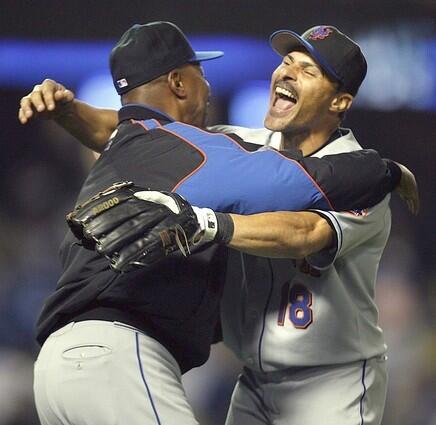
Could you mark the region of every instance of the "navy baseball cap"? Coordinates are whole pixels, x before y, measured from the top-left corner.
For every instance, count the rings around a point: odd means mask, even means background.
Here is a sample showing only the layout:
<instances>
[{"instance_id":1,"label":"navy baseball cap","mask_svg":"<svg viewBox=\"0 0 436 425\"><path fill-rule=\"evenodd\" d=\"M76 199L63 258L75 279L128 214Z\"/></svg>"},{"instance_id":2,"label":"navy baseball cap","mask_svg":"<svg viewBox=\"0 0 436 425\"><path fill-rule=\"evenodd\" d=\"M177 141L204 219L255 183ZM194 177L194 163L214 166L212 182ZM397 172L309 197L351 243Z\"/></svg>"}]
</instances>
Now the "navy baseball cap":
<instances>
[{"instance_id":1,"label":"navy baseball cap","mask_svg":"<svg viewBox=\"0 0 436 425\"><path fill-rule=\"evenodd\" d=\"M224 53L220 51L207 51L195 52L184 34L174 23L159 21L141 25L136 24L126 31L112 50L110 56L110 68L115 88L120 95L132 89L148 82L184 64L209 60L221 57Z\"/></svg>"},{"instance_id":2,"label":"navy baseball cap","mask_svg":"<svg viewBox=\"0 0 436 425\"><path fill-rule=\"evenodd\" d=\"M270 37L270 43L273 49L281 56L285 56L292 51L297 50L302 48L309 53L322 68L332 79L340 84L340 88L354 96L357 92L367 73L367 64L364 56L358 44L333 26L322 25L311 28L304 32L301 36L294 32L289 30L280 30L273 33Z\"/></svg>"}]
</instances>

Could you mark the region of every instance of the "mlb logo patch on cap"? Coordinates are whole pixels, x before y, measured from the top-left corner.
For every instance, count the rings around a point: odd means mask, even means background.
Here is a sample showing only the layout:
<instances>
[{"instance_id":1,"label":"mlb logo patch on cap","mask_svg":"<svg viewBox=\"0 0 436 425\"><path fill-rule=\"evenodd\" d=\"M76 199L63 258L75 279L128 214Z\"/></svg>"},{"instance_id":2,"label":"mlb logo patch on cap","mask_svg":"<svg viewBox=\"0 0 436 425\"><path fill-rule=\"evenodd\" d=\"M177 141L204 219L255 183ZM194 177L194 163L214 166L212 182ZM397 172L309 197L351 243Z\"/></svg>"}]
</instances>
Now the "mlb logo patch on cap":
<instances>
[{"instance_id":1,"label":"mlb logo patch on cap","mask_svg":"<svg viewBox=\"0 0 436 425\"><path fill-rule=\"evenodd\" d=\"M117 84L119 88L123 88L128 86L128 83L126 79L124 77L123 79L117 80Z\"/></svg>"}]
</instances>

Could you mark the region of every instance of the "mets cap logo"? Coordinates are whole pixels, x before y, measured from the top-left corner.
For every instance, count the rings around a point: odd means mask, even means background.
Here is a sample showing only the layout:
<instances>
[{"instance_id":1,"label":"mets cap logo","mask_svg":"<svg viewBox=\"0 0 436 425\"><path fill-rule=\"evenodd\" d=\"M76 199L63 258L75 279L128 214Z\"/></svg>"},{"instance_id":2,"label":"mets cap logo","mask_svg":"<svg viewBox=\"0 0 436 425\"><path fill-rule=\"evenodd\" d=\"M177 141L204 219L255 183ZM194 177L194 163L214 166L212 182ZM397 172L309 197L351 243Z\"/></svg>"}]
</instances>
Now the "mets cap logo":
<instances>
[{"instance_id":1,"label":"mets cap logo","mask_svg":"<svg viewBox=\"0 0 436 425\"><path fill-rule=\"evenodd\" d=\"M321 26L316 28L310 33L308 38L312 40L322 40L328 37L333 31L332 29L324 26Z\"/></svg>"}]
</instances>

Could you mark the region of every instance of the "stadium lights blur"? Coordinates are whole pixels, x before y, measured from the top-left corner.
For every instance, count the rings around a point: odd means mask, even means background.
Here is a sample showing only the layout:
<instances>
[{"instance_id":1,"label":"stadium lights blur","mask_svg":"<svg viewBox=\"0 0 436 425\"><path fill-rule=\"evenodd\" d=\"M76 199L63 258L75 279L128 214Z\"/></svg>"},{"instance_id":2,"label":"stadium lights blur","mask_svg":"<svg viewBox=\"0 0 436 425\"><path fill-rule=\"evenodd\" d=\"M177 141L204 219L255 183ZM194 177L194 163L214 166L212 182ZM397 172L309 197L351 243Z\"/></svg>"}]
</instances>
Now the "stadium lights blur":
<instances>
[{"instance_id":1,"label":"stadium lights blur","mask_svg":"<svg viewBox=\"0 0 436 425\"><path fill-rule=\"evenodd\" d=\"M394 29L390 28L381 28L361 34L357 39L366 55L368 63L368 73L356 100L356 106L380 110L412 109L423 110L436 110L436 39L424 38L413 28L408 26L400 26Z\"/></svg>"},{"instance_id":2,"label":"stadium lights blur","mask_svg":"<svg viewBox=\"0 0 436 425\"><path fill-rule=\"evenodd\" d=\"M229 108L228 112L229 124L253 128L259 128L263 127L264 118L266 114L269 102L270 88L270 81L268 80L259 81L258 79L253 81L250 81L233 95L229 103Z\"/></svg>"},{"instance_id":3,"label":"stadium lights blur","mask_svg":"<svg viewBox=\"0 0 436 425\"><path fill-rule=\"evenodd\" d=\"M79 87L76 94L78 98L83 100L95 106L100 107L118 109L121 107L120 97L114 88L111 77L109 73L104 73L102 74L97 74L85 80Z\"/></svg>"},{"instance_id":4,"label":"stadium lights blur","mask_svg":"<svg viewBox=\"0 0 436 425\"><path fill-rule=\"evenodd\" d=\"M356 100L356 107L380 110L411 109L426 110L436 110L436 39L422 36L412 31L412 27L405 26L394 29L372 30L355 37L365 52L368 62L368 74ZM108 56L113 43L46 42L7 40L0 40L0 86L19 88L26 91L46 77L55 79L74 89L81 98L97 105L118 108L120 104L112 85L108 68ZM266 40L234 36L199 36L190 38L196 50L223 50L226 55L218 60L203 63L206 75L212 87L212 94L229 100L231 121L236 124L258 126L265 109L262 81L268 81L280 59L269 46Z\"/></svg>"}]
</instances>

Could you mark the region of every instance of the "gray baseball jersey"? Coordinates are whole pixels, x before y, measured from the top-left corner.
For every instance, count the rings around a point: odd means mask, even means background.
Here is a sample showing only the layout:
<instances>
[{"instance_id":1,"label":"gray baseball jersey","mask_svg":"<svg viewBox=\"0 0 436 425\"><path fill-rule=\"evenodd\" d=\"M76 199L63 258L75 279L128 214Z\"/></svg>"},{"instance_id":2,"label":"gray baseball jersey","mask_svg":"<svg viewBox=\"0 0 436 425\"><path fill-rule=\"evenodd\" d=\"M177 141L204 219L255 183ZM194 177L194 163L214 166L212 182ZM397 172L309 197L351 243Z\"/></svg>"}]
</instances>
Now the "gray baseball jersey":
<instances>
[{"instance_id":1,"label":"gray baseball jersey","mask_svg":"<svg viewBox=\"0 0 436 425\"><path fill-rule=\"evenodd\" d=\"M390 232L391 217L388 195L381 203L367 210L337 213L319 211L333 226L338 241L333 249L323 251L304 260L273 260L234 253L241 258L240 276L227 283L222 304L222 320L224 341L244 363L250 369L262 372L270 372L297 366L312 366L341 364L379 356L386 352L382 331L378 324L378 313L374 298L376 276L381 256ZM280 148L280 134L263 129L253 130L238 127L220 126L215 129L236 133L248 141ZM313 155L319 157L325 155L362 149L350 130L342 129L342 135Z\"/></svg>"}]
</instances>

